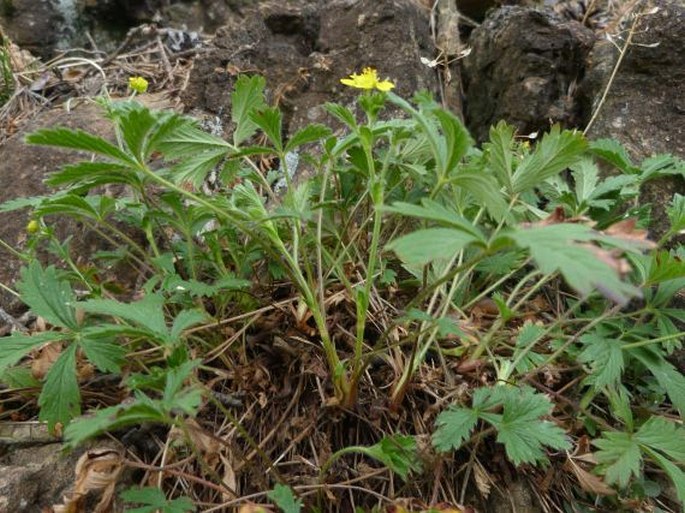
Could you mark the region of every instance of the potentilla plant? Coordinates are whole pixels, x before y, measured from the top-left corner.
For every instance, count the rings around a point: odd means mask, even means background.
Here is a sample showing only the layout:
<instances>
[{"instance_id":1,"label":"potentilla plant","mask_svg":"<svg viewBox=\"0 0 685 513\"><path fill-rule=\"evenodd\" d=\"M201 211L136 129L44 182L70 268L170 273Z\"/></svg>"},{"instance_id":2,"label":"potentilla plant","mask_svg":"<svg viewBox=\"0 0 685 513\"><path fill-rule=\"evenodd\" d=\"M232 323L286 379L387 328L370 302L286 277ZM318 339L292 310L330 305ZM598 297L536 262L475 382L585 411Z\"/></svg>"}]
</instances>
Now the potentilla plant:
<instances>
[{"instance_id":1,"label":"potentilla plant","mask_svg":"<svg viewBox=\"0 0 685 513\"><path fill-rule=\"evenodd\" d=\"M477 149L459 118L420 92L410 102L393 93L394 84L369 67L341 82L360 90L356 111L332 102L324 108L346 131L337 137L328 126L312 124L284 137L281 112L266 103L262 76L240 76L232 94L232 135L229 141L206 133L193 118L147 108L133 100L101 103L117 134L115 143L82 131L54 128L28 135L28 142L83 151L96 157L52 172L45 182L59 189L50 196L4 203L3 210L32 206L40 237L51 215L74 216L122 248L98 257L135 262L143 277L143 300L112 300L106 288L75 267L70 274L31 262L18 289L25 302L51 324L53 330L34 335L14 334L0 343L0 369L4 380L31 350L52 339L67 348L43 382L41 417L65 425L80 413L75 361L82 352L101 372L120 373L124 357L142 348L153 351L167 367L150 379L138 376L135 408L121 405L66 429L75 444L108 428L149 420L171 424L197 411L200 399L193 378L185 350L194 328L213 316L214 323L238 308L254 308L261 300L253 291L276 278L296 295L294 320L321 349L330 377L330 406L353 407L370 360L392 361L396 375L387 398L391 408L400 409L414 376L431 353L445 366L453 358L489 369L491 378L461 402L447 407L437 420L433 446L440 452L451 452L489 435L496 436L513 464L539 464L572 448L568 429L553 421L554 403L528 383L541 371L561 362L575 361L582 370L575 389L582 397L579 416L596 439L598 471L610 485L628 486L645 458L663 468L685 497L679 448L654 435L658 430L682 438L682 430L671 421L684 411L685 379L667 357L681 342L683 314L669 303L685 283L681 249L666 250L666 243L685 226L685 202L676 195L669 210L672 227L660 242L649 241L643 228L646 210L629 207L644 181L660 176L685 173L681 160L660 155L635 166L621 147L610 141L588 142L580 132L553 127L533 146L516 137L514 129L502 122L491 129L489 142ZM532 299L552 289L559 295L557 312L524 323ZM473 327L469 314L485 300L496 308L494 322ZM337 327L330 312L342 301L351 306L347 326ZM419 469L406 454L416 447L402 438L401 472ZM646 387L664 396L658 407L636 401ZM379 446L354 449L383 461L396 461ZM115 183L127 192L116 199L97 191ZM616 176L601 177L598 161L616 169ZM126 224L142 233L144 244L127 233ZM67 386L69 401L53 406ZM403 113L402 118L388 116L387 106ZM79 298L73 291L76 283L87 292ZM131 80L134 92L144 83Z\"/></svg>"}]
</instances>

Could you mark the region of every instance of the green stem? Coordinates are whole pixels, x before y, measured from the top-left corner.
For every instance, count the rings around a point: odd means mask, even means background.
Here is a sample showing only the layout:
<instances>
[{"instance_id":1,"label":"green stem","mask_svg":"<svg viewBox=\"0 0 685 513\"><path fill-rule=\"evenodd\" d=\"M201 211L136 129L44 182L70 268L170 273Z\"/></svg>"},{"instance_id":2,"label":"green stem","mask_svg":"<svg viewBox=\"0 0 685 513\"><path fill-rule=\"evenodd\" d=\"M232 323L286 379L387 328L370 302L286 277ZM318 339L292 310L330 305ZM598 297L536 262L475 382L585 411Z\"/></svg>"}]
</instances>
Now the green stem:
<instances>
[{"instance_id":1,"label":"green stem","mask_svg":"<svg viewBox=\"0 0 685 513\"><path fill-rule=\"evenodd\" d=\"M626 344L621 347L622 350L627 350L646 346L654 344L657 344L684 337L685 336L685 332L681 332L673 334L667 335L653 339L643 340Z\"/></svg>"}]
</instances>

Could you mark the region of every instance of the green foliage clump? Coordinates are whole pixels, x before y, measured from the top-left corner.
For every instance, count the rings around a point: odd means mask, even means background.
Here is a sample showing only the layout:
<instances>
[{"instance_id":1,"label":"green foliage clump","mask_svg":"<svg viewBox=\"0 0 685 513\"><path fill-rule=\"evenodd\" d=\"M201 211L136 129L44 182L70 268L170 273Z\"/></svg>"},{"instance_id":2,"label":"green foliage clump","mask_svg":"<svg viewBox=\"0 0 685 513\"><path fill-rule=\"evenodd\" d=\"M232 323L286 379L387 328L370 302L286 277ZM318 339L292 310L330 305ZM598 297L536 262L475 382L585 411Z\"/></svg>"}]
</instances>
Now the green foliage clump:
<instances>
[{"instance_id":1,"label":"green foliage clump","mask_svg":"<svg viewBox=\"0 0 685 513\"><path fill-rule=\"evenodd\" d=\"M579 433L593 438L596 478L625 492L650 469L659 468L672 480L683 500L683 430L671 421L685 412L685 379L668 358L682 343L684 314L670 303L685 284L682 248L667 249L669 240L685 228L685 199L677 194L669 205L670 231L657 243L646 239L648 209L631 206L644 182L664 175L685 175L685 164L671 156L657 156L636 165L615 141L587 141L581 133L553 127L534 147L516 137L514 129L502 122L491 129L489 142L477 149L460 120L423 93L408 101L392 93L364 92L356 112L337 103L324 106L342 131L314 123L284 138L282 112L266 103L262 77L240 77L232 96L232 141L206 134L195 120L178 114L152 110L134 101L102 104L116 131L116 142L65 128L44 129L28 136L27 142L81 151L97 157L56 170L45 181L58 190L47 197L17 199L0 206L5 211L31 206L41 228L32 235L18 292L25 303L51 326L47 332L11 334L0 344L0 377L10 385L27 354L46 344L57 344L62 350L40 385L40 418L53 427L61 423L72 446L106 431L149 422L181 427L202 408L203 398L216 403L201 383L202 359L220 343L197 333L272 300L259 294L277 282L289 289L298 321L307 324L325 362L333 396L328 405L353 408L371 361L385 358L398 362L386 396L391 409L402 409L412 380L431 356L446 365L455 359L487 368L487 382L474 382L467 393L437 415L432 448L446 456L463 449L482 450L481 440L494 436L513 466L550 464L568 457ZM57 240L48 220L55 215L74 217L118 247L92 256L96 265L134 264L144 283L135 299L118 297L114 285L72 259L69 241ZM422 469L416 437L396 432L369 446L351 445L332 455L320 476L340 457L355 452L380 462L404 479ZM82 416L77 366L86 360L102 373L122 376L134 399ZM576 368L574 411L559 419L560 404L530 386L536 376L557 366ZM330 317L332 290L343 292L354 315L339 333ZM166 511L186 511L188 505L148 491L128 499ZM269 495L284 511L299 511L301 504L286 486ZM494 321L473 326L469 312L489 300L497 311ZM43 243L64 261L63 268L43 267L34 258ZM381 326L381 306L392 288L399 314ZM538 296L554 297L557 306L530 318L530 306ZM114 198L98 191L112 183L126 188L127 194ZM599 170L600 161L617 172L606 178ZM138 230L145 242L131 236L122 226ZM390 108L402 113L388 120L382 113Z\"/></svg>"}]
</instances>

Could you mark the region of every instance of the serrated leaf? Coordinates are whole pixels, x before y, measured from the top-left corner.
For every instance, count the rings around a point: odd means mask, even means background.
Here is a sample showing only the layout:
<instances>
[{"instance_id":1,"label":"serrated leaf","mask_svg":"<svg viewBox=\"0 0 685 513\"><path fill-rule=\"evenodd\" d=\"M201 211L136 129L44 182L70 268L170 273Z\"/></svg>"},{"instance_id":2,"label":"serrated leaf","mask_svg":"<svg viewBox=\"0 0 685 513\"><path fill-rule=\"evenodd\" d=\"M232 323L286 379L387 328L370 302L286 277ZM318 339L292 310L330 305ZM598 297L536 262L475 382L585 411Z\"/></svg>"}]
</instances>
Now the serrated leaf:
<instances>
[{"instance_id":1,"label":"serrated leaf","mask_svg":"<svg viewBox=\"0 0 685 513\"><path fill-rule=\"evenodd\" d=\"M638 476L640 472L642 457L639 445L631 433L615 432L603 432L602 438L594 440L592 444L600 449L595 453L597 461L600 465L599 469L605 476L607 483L611 484L616 483L622 487L626 487L632 476Z\"/></svg>"},{"instance_id":2,"label":"serrated leaf","mask_svg":"<svg viewBox=\"0 0 685 513\"><path fill-rule=\"evenodd\" d=\"M646 452L663 469L675 486L676 490L677 496L681 504L685 504L685 473L676 465L658 452L647 449ZM677 460L682 464L684 460Z\"/></svg>"},{"instance_id":3,"label":"serrated leaf","mask_svg":"<svg viewBox=\"0 0 685 513\"><path fill-rule=\"evenodd\" d=\"M43 196L36 196L21 198L14 198L10 200L4 202L0 204L0 213L13 211L29 207L35 207L39 205L44 201L56 197L53 195L45 195Z\"/></svg>"},{"instance_id":4,"label":"serrated leaf","mask_svg":"<svg viewBox=\"0 0 685 513\"><path fill-rule=\"evenodd\" d=\"M382 211L416 218L435 221L466 232L485 244L487 240L478 227L465 218L459 215L454 211L436 202L429 199L423 199L421 205L417 205L403 202L396 202L389 206L383 206Z\"/></svg>"},{"instance_id":5,"label":"serrated leaf","mask_svg":"<svg viewBox=\"0 0 685 513\"><path fill-rule=\"evenodd\" d=\"M28 305L35 314L40 316L53 325L78 331L79 327L75 314L76 297L67 281L59 279L54 265L43 269L38 261L34 261L21 270L21 279L17 284L17 289L20 293L22 301Z\"/></svg>"},{"instance_id":6,"label":"serrated leaf","mask_svg":"<svg viewBox=\"0 0 685 513\"><path fill-rule=\"evenodd\" d=\"M608 162L626 174L633 174L639 171L633 164L625 148L618 141L611 139L600 139L592 141L589 145L590 152Z\"/></svg>"},{"instance_id":7,"label":"serrated leaf","mask_svg":"<svg viewBox=\"0 0 685 513\"><path fill-rule=\"evenodd\" d=\"M148 487L139 489L129 489L121 493L122 499L130 503L134 503L143 504L144 506L126 509L127 513L155 513L159 511L163 513L185 513L197 510L189 497L182 497L171 500L167 499L163 491L156 487Z\"/></svg>"},{"instance_id":8,"label":"serrated leaf","mask_svg":"<svg viewBox=\"0 0 685 513\"><path fill-rule=\"evenodd\" d=\"M266 107L264 99L264 91L266 84L265 78L259 75L249 76L245 75L241 75L237 80L234 86L234 90L231 94L232 102L232 120L236 126L233 135L233 142L235 146L238 146L250 137L256 132L257 126L250 118L251 113L261 110Z\"/></svg>"},{"instance_id":9,"label":"serrated leaf","mask_svg":"<svg viewBox=\"0 0 685 513\"><path fill-rule=\"evenodd\" d=\"M142 299L133 303L122 303L116 300L104 299L94 299L80 303L79 306L87 313L117 317L145 328L158 337L163 340L167 340L169 332L165 321L163 309L164 299L160 294L149 294Z\"/></svg>"},{"instance_id":10,"label":"serrated leaf","mask_svg":"<svg viewBox=\"0 0 685 513\"><path fill-rule=\"evenodd\" d=\"M185 330L195 325L205 322L208 318L208 316L206 312L196 309L190 310L183 310L176 316L172 325L170 333L170 337L172 341L180 340L182 335Z\"/></svg>"},{"instance_id":11,"label":"serrated leaf","mask_svg":"<svg viewBox=\"0 0 685 513\"><path fill-rule=\"evenodd\" d=\"M499 187L492 177L478 170L469 169L460 171L452 177L453 183L469 192L475 198L479 204L484 205L490 215L495 219L499 221L507 215L508 205L504 198Z\"/></svg>"},{"instance_id":12,"label":"serrated leaf","mask_svg":"<svg viewBox=\"0 0 685 513\"><path fill-rule=\"evenodd\" d=\"M190 183L195 189L199 189L211 171L217 167L227 155L227 150L224 148L213 148L206 151L198 152L172 166L169 172L175 183L180 184Z\"/></svg>"},{"instance_id":13,"label":"serrated leaf","mask_svg":"<svg viewBox=\"0 0 685 513\"><path fill-rule=\"evenodd\" d=\"M267 493L268 498L274 502L279 507L283 513L299 513L303 507L301 499L296 499L290 487L279 483L275 485L274 489Z\"/></svg>"},{"instance_id":14,"label":"serrated leaf","mask_svg":"<svg viewBox=\"0 0 685 513\"><path fill-rule=\"evenodd\" d=\"M364 453L381 462L406 481L409 473L419 471L421 467L421 462L418 457L416 441L413 436L396 435L385 437L378 443L365 449Z\"/></svg>"},{"instance_id":15,"label":"serrated leaf","mask_svg":"<svg viewBox=\"0 0 685 513\"><path fill-rule=\"evenodd\" d=\"M676 193L673 198L667 210L667 211L671 226L671 231L674 233L679 233L685 230L685 196Z\"/></svg>"},{"instance_id":16,"label":"serrated leaf","mask_svg":"<svg viewBox=\"0 0 685 513\"><path fill-rule=\"evenodd\" d=\"M520 228L507 234L520 246L529 249L531 255L542 272L547 273L559 271L570 286L583 295L589 295L593 290L597 290L605 296L619 304L626 304L632 297L639 297L640 293L638 288L621 280L615 269L596 255L589 246L578 243L607 239L584 225L560 223L551 225Z\"/></svg>"},{"instance_id":17,"label":"serrated leaf","mask_svg":"<svg viewBox=\"0 0 685 513\"><path fill-rule=\"evenodd\" d=\"M75 417L80 414L80 392L77 379L76 358L77 344L70 344L60 355L50 368L47 374L38 402L40 409L39 420L47 421L49 430L53 431L57 422L65 426Z\"/></svg>"},{"instance_id":18,"label":"serrated leaf","mask_svg":"<svg viewBox=\"0 0 685 513\"><path fill-rule=\"evenodd\" d=\"M581 336L580 340L585 346L583 350L578 356L578 361L590 364L591 374L586 380L598 390L608 386L613 386L619 384L623 372L625 363L624 358L624 352L622 348L622 343L614 338L610 338L603 336L601 332L598 331Z\"/></svg>"},{"instance_id":19,"label":"serrated leaf","mask_svg":"<svg viewBox=\"0 0 685 513\"><path fill-rule=\"evenodd\" d=\"M629 350L631 356L639 360L652 374L655 377L659 384L666 392L673 405L679 410L681 416L685 416L685 376L680 372L662 356L662 354L647 347L637 347Z\"/></svg>"},{"instance_id":20,"label":"serrated leaf","mask_svg":"<svg viewBox=\"0 0 685 513\"><path fill-rule=\"evenodd\" d=\"M55 342L66 339L70 336L66 333L48 332L42 332L31 335L15 332L9 336L0 338L0 376L7 369L17 363L22 358L34 349L49 342Z\"/></svg>"},{"instance_id":21,"label":"serrated leaf","mask_svg":"<svg viewBox=\"0 0 685 513\"><path fill-rule=\"evenodd\" d=\"M209 151L218 151L222 150L228 153L233 151L233 147L227 142L220 138L207 133L196 126L191 124L183 124L161 138L156 143L157 149L163 153L166 158L171 160L187 158L189 155L193 155Z\"/></svg>"},{"instance_id":22,"label":"serrated leaf","mask_svg":"<svg viewBox=\"0 0 685 513\"><path fill-rule=\"evenodd\" d=\"M518 389L501 387L496 387L503 389L502 414L483 413L479 416L497 428L497 441L504 445L508 458L516 465L546 461L545 447L550 447L556 449L567 449L571 446L563 430L550 421L540 419L552 412L553 406L548 397L529 388Z\"/></svg>"},{"instance_id":23,"label":"serrated leaf","mask_svg":"<svg viewBox=\"0 0 685 513\"><path fill-rule=\"evenodd\" d=\"M341 105L334 103L326 103L324 107L327 112L328 112L341 122L351 129L353 132L357 130L358 126L354 115L350 109Z\"/></svg>"},{"instance_id":24,"label":"serrated leaf","mask_svg":"<svg viewBox=\"0 0 685 513\"><path fill-rule=\"evenodd\" d=\"M513 192L520 193L532 189L541 182L558 174L565 169L576 163L578 159L586 149L587 144L581 132L562 130L556 124L542 139L535 148L534 152L524 158L517 168L512 179Z\"/></svg>"},{"instance_id":25,"label":"serrated leaf","mask_svg":"<svg viewBox=\"0 0 685 513\"><path fill-rule=\"evenodd\" d=\"M435 260L452 258L456 253L477 240L473 235L460 230L445 228L430 228L413 232L392 241L385 248L394 251L403 261L413 265L425 265Z\"/></svg>"},{"instance_id":26,"label":"serrated leaf","mask_svg":"<svg viewBox=\"0 0 685 513\"><path fill-rule=\"evenodd\" d=\"M466 153L471 144L471 139L469 134L465 127L459 118L451 112L444 109L439 108L432 111L433 114L437 119L440 125L444 139L444 176L449 176L456 170L457 166Z\"/></svg>"},{"instance_id":27,"label":"serrated leaf","mask_svg":"<svg viewBox=\"0 0 685 513\"><path fill-rule=\"evenodd\" d=\"M513 193L512 177L513 171L513 161L514 155L513 148L515 128L501 120L496 126L490 128L490 133L489 142L483 145L487 160L489 164L488 168L493 172L501 186L505 187L507 192Z\"/></svg>"},{"instance_id":28,"label":"serrated leaf","mask_svg":"<svg viewBox=\"0 0 685 513\"><path fill-rule=\"evenodd\" d=\"M641 426L635 437L638 442L656 450L661 451L677 462L685 463L685 428L679 426L674 422L669 421L662 417L657 416L653 416Z\"/></svg>"},{"instance_id":29,"label":"serrated leaf","mask_svg":"<svg viewBox=\"0 0 685 513\"><path fill-rule=\"evenodd\" d=\"M116 160L127 166L135 166L136 162L131 156L112 144L100 137L91 134L81 130L73 130L65 128L54 128L50 129L42 129L32 133L26 137L26 141L31 144L51 146L79 150L98 154Z\"/></svg>"},{"instance_id":30,"label":"serrated leaf","mask_svg":"<svg viewBox=\"0 0 685 513\"><path fill-rule=\"evenodd\" d=\"M122 363L124 362L127 353L126 349L114 340L103 338L91 338L84 336L78 343L88 359L92 363L100 370L104 372L116 373L120 372Z\"/></svg>"},{"instance_id":31,"label":"serrated leaf","mask_svg":"<svg viewBox=\"0 0 685 513\"><path fill-rule=\"evenodd\" d=\"M278 108L264 108L264 109L251 113L250 118L264 133L272 144L278 153L283 153L282 132L282 114Z\"/></svg>"},{"instance_id":32,"label":"serrated leaf","mask_svg":"<svg viewBox=\"0 0 685 513\"><path fill-rule=\"evenodd\" d=\"M467 408L452 406L440 413L436 420L436 429L432 437L432 445L440 452L446 452L459 449L470 436L478 421L478 413L474 410Z\"/></svg>"},{"instance_id":33,"label":"serrated leaf","mask_svg":"<svg viewBox=\"0 0 685 513\"><path fill-rule=\"evenodd\" d=\"M290 138L285 147L284 152L287 153L293 151L302 145L315 142L327 137L331 134L331 130L324 125L318 124L311 124L299 130Z\"/></svg>"}]
</instances>

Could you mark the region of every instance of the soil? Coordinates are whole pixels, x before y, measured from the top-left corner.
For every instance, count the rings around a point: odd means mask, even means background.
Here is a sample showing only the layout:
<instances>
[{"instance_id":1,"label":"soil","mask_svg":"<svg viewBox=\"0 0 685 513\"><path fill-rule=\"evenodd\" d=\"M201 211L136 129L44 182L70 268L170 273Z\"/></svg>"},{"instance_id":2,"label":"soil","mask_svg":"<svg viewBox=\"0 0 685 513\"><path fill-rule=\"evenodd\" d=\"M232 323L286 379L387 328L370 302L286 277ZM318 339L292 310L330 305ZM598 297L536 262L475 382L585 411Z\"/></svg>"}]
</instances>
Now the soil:
<instances>
[{"instance_id":1,"label":"soil","mask_svg":"<svg viewBox=\"0 0 685 513\"><path fill-rule=\"evenodd\" d=\"M214 122L223 136L231 136L231 91L239 73L260 73L266 77L268 99L283 108L286 135L312 122L330 122L321 106L329 100L352 106L355 93L342 87L338 79L369 65L397 82L397 94L406 97L425 89L464 118L475 140L484 141L492 124L504 118L522 134L545 131L553 123L585 129L606 90L611 88L589 132L593 138L612 137L624 143L637 162L657 152L669 152L685 159L685 105L681 89L685 79L685 9L681 0L652 0L640 9L659 8L638 21L634 41L611 79L619 55L615 44L606 41L606 31L622 32L628 11L597 13L575 12L575 2L544 2L556 7L501 6L502 2L456 2L479 26L461 19L450 39L461 44L439 55L433 35L437 26L432 3L407 0L293 0L285 2L214 1L83 1L81 23L110 39L88 57L102 59L106 80L92 67L70 82L63 68L27 72L22 94L45 97L44 105L18 119L3 119L0 152L0 201L47 193L42 180L50 172L78 157L64 152L26 146L22 137L36 129L60 124L112 137L97 108L87 102L74 107L67 99L97 92L106 81L114 93L126 94L126 76L135 69L150 79L152 91L165 96L164 104ZM425 472L407 484L390 480L362 459L340 460L329 473L330 483L346 483L327 490L331 511L352 511L352 504L369 510L380 502L374 489L398 498L389 511L417 510L434 502L465 503L458 511L537 513L550 510L549 501L558 488L553 470L525 468L516 471L494 447L483 449L490 459L462 495L464 461L446 461L430 452L428 438L437 413L434 397L453 397L467 381L480 379L477 371L448 386L439 366L423 368L400 410L390 413L373 387L361 390L355 410L343 411L325 403L327 374L320 356L290 341L295 332L288 305L256 318L247 339L248 353L232 362L222 379L212 379L214 394L232 399L230 411L262 446L258 452L237 435L221 411L208 406L200 422L226 437L227 445L213 448L238 495L258 494L272 487L272 473L259 456L263 450L289 484L313 488L318 482L318 466L337 450L351 444L372 445L385 433L400 430L417 434L426 447ZM58 471L52 466L60 447L42 442L29 449L46 464L17 463L14 445L0 459L0 511L40 511L60 502L71 485L75 457L66 458ZM0 12L4 32L27 50L48 59L64 35L49 28L64 23L50 2L12 0L13 11ZM655 207L652 236L663 234L665 198L685 191L681 176L650 183L641 199ZM109 246L75 222L56 224L59 236L73 235L72 251L78 257ZM26 210L3 214L0 239L20 249L26 242ZM167 50L151 59L143 53L156 45L167 45L170 27L189 37L192 31L212 31L180 50ZM141 458L159 449L156 431L147 429L117 435L136 447ZM10 287L17 281L20 262L0 250L0 282ZM0 291L1 310L18 318L22 307L10 293ZM135 270L114 269L109 272L132 288L137 278ZM373 377L392 382L391 368L381 362ZM125 41L122 34L141 23L152 24ZM29 488L23 483L38 479L50 482L50 486ZM206 496L219 503L230 499L210 490ZM157 483L158 472L144 474L148 482ZM98 384L86 391L104 395ZM230 338L233 333L217 331L216 337ZM116 387L105 392L114 396L123 392ZM339 315L344 316L349 305L341 304ZM49 86L37 82L49 76Z\"/></svg>"}]
</instances>

